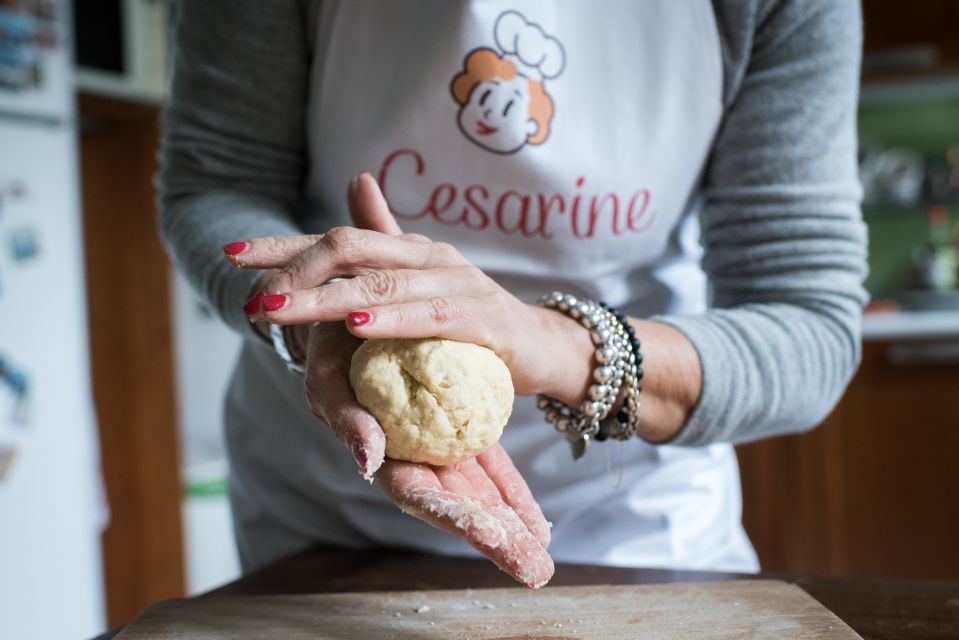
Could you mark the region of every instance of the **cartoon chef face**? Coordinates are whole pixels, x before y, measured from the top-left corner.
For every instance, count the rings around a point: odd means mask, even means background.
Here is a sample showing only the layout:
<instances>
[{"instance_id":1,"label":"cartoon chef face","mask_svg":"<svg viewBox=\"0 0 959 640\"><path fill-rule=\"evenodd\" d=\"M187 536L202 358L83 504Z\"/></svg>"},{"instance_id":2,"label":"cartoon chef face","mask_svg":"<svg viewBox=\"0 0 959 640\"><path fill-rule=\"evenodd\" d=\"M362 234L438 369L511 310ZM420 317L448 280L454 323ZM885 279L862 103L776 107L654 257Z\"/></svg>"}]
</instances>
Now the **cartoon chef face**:
<instances>
[{"instance_id":1,"label":"cartoon chef face","mask_svg":"<svg viewBox=\"0 0 959 640\"><path fill-rule=\"evenodd\" d=\"M460 107L457 117L458 127L468 139L483 149L500 154L514 154L528 144L540 144L548 138L554 103L544 89L543 78L555 77L561 72L564 62L564 53L558 41L545 35L538 26L528 22L517 12L506 12L496 20L496 39L503 53L489 48L475 49L468 54L464 62L464 68L453 80L450 91ZM525 62L518 49L535 58L536 65Z\"/></svg>"},{"instance_id":2,"label":"cartoon chef face","mask_svg":"<svg viewBox=\"0 0 959 640\"><path fill-rule=\"evenodd\" d=\"M496 153L511 154L519 150L529 141L538 140L538 132L548 130L548 121L532 110L531 82L523 76L516 73L515 68L509 61L500 60L504 72L484 80L478 80L469 93L466 101L462 103L457 118L460 129L471 141L483 148ZM543 110L541 105L537 105L539 111Z\"/></svg>"}]
</instances>

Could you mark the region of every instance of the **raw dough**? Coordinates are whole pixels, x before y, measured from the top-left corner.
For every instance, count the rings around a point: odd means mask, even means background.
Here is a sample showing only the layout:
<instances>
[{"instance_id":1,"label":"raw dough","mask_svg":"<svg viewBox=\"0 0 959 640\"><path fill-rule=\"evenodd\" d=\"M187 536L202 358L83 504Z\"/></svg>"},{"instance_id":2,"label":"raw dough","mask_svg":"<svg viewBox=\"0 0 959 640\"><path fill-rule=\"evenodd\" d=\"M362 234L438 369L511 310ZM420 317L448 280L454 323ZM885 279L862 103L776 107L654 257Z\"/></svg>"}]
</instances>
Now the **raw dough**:
<instances>
[{"instance_id":1,"label":"raw dough","mask_svg":"<svg viewBox=\"0 0 959 640\"><path fill-rule=\"evenodd\" d=\"M438 465L448 465L476 456L498 440L511 413L514 393L510 373L504 362L491 350L474 344L433 338L413 339L368 340L356 350L352 359L350 381L358 401L377 418L386 435L386 455L394 459Z\"/></svg>"}]
</instances>

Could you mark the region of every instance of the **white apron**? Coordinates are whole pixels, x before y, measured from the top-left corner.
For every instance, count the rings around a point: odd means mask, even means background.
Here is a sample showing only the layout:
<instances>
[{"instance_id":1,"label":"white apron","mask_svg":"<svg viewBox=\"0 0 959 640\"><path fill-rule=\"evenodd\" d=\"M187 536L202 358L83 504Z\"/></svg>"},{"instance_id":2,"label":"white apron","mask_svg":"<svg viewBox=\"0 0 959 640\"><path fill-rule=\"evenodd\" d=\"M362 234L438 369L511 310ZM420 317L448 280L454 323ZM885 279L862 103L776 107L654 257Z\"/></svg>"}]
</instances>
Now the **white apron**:
<instances>
[{"instance_id":1,"label":"white apron","mask_svg":"<svg viewBox=\"0 0 959 640\"><path fill-rule=\"evenodd\" d=\"M705 306L705 283L697 240L698 183L721 117L722 67L717 27L709 0L626 2L555 2L326 0L318 25L308 113L311 162L306 187L310 210L302 222L309 232L349 223L344 200L345 185L354 174L367 169L377 177L403 229L453 244L471 261L527 303L554 289L606 301L633 316L701 312ZM567 443L544 420L531 398L518 398L502 441L553 525L551 553L556 560L616 565L754 571L758 563L740 524L740 491L735 452L727 444L701 448L655 447L640 442L594 444L583 459L572 463ZM475 554L467 545L400 512L377 489L362 482L348 453L306 409L301 379L287 373L271 351L251 342L242 354L227 403L227 428L233 464L232 488L241 556L247 570L315 542L353 546L398 545L451 554ZM607 471L607 456L625 462L619 487Z\"/></svg>"}]
</instances>

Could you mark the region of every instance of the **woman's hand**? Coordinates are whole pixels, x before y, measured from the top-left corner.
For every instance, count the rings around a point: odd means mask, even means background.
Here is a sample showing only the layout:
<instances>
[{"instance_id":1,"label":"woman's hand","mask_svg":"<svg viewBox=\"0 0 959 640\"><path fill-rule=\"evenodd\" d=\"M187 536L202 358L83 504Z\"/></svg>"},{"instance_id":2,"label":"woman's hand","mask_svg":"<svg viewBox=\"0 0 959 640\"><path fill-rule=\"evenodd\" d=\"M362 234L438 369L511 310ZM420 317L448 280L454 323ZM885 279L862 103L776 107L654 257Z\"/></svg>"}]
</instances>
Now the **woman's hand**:
<instances>
[{"instance_id":1,"label":"woman's hand","mask_svg":"<svg viewBox=\"0 0 959 640\"><path fill-rule=\"evenodd\" d=\"M355 227L337 227L324 235L263 238L247 241L244 251L229 257L240 268L274 269L247 308L251 318L281 325L347 320L348 331L360 338L406 338L439 337L481 344L495 351L509 367L517 394L524 395L543 393L577 406L588 388L593 347L588 334L575 321L563 315L521 302L465 259L454 247L417 235L402 235L374 179L366 173L354 180L350 190L350 208ZM379 221L374 231L363 221L368 219ZM349 278L323 285L336 277Z\"/></svg>"},{"instance_id":2,"label":"woman's hand","mask_svg":"<svg viewBox=\"0 0 959 640\"><path fill-rule=\"evenodd\" d=\"M383 490L403 511L464 540L492 561L502 570L529 588L537 588L546 584L553 574L554 565L546 550L550 541L549 525L523 479L502 447L498 443L475 458L445 468L387 459L376 476Z\"/></svg>"},{"instance_id":3,"label":"woman's hand","mask_svg":"<svg viewBox=\"0 0 959 640\"><path fill-rule=\"evenodd\" d=\"M439 467L384 459L385 437L375 418L357 403L348 379L351 356L362 340L349 332L342 321L293 326L307 355L305 383L308 403L313 413L328 424L333 432L350 450L364 474L375 474L383 490L402 510L462 539L492 560L497 566L528 587L534 588L546 583L553 573L553 564L546 550L550 539L549 526L526 484L504 450L498 444L476 458L450 467ZM358 227L388 235L399 235L400 231L378 192L361 183L369 177L354 181L349 192L350 206L354 222ZM296 260L299 255L292 252L290 242L271 245L272 239L245 242L243 251L232 255L230 260L239 266L281 265L276 252L287 251L286 260ZM270 271L262 280L264 292L275 291L275 283L289 277ZM264 313L255 313L262 305L263 294L257 294L247 305L252 317L264 317ZM404 242L429 243L424 238L404 236ZM311 247L320 237L311 237L302 246Z\"/></svg>"}]
</instances>

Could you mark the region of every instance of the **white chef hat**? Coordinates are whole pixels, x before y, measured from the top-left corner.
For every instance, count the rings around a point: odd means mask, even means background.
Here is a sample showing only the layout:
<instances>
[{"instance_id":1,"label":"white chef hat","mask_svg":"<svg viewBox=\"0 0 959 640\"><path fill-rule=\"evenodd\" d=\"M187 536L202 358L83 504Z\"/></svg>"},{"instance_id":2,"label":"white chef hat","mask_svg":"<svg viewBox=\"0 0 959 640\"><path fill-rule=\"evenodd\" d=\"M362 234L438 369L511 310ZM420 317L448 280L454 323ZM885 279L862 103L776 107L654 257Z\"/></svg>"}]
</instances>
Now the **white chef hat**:
<instances>
[{"instance_id":1,"label":"white chef hat","mask_svg":"<svg viewBox=\"0 0 959 640\"><path fill-rule=\"evenodd\" d=\"M516 64L518 72L532 80L541 82L545 79L554 78L560 75L565 65L565 51L557 39L547 35L539 25L528 21L516 11L507 11L499 16L494 28L494 36L497 45L503 53L505 58Z\"/></svg>"}]
</instances>

